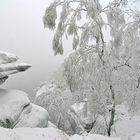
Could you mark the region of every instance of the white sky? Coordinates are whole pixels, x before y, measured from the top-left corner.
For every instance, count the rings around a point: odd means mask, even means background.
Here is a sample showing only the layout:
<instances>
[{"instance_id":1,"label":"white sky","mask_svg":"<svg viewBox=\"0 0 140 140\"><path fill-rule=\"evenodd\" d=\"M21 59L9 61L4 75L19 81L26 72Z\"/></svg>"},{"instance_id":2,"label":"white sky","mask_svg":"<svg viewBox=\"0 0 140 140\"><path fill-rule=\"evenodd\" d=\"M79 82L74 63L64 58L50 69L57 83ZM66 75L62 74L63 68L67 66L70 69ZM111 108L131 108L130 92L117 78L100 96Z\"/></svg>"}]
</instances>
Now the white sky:
<instances>
[{"instance_id":1,"label":"white sky","mask_svg":"<svg viewBox=\"0 0 140 140\"><path fill-rule=\"evenodd\" d=\"M44 27L42 21L42 17L46 8L52 0L0 0L0 50L5 51L7 51L15 54L19 56L21 62L31 63L33 66L31 69L23 73L18 74L16 75L12 75L2 87L7 88L14 88L23 90L28 92L29 93L35 93L34 89L42 82L48 80L51 75L56 71L63 61L64 57L68 56L66 52L64 56L54 56L51 46L51 41L53 36L53 32L48 31L50 30L44 29ZM70 49L70 46L66 46L66 48ZM71 52L68 49L67 52Z\"/></svg>"},{"instance_id":2,"label":"white sky","mask_svg":"<svg viewBox=\"0 0 140 140\"><path fill-rule=\"evenodd\" d=\"M64 56L54 56L53 53L51 46L51 41L53 36L53 32L48 31L50 30L44 29L44 27L42 21L42 17L46 8L52 0L0 0L0 50L5 51L7 51L15 54L19 56L21 62L31 63L33 66L31 69L23 73L15 75L12 75L8 80L3 86L5 88L14 88L23 90L28 92L29 93L35 93L34 89L42 82L48 80L53 73L54 72L55 72L62 63L64 59L68 54L71 50L70 42L65 42L65 47L66 51ZM140 6L140 2L137 0L138 4L137 7L139 7ZM100 0L105 3L107 1L105 0Z\"/></svg>"}]
</instances>

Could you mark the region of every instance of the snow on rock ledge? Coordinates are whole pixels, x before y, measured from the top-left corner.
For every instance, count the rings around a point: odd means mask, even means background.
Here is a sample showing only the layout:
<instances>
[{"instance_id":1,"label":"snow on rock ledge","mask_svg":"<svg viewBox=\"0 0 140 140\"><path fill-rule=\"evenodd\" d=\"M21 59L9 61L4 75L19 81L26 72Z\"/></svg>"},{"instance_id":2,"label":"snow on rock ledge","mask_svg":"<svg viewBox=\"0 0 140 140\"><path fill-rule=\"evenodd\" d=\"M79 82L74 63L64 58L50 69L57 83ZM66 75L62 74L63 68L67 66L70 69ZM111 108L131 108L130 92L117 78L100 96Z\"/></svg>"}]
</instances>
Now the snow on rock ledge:
<instances>
[{"instance_id":1,"label":"snow on rock ledge","mask_svg":"<svg viewBox=\"0 0 140 140\"><path fill-rule=\"evenodd\" d=\"M8 79L9 75L15 74L21 72L25 71L29 68L32 66L30 64L22 63L21 63L16 62L18 61L18 57L16 55L9 53L1 51L0 52L0 85L2 84Z\"/></svg>"},{"instance_id":2,"label":"snow on rock ledge","mask_svg":"<svg viewBox=\"0 0 140 140\"><path fill-rule=\"evenodd\" d=\"M91 135L91 134L87 136L83 136L75 135L71 137L70 137L63 132L57 129L53 128L18 128L10 130L11 129L0 128L0 140L121 140L118 138L110 138L98 135Z\"/></svg>"},{"instance_id":3,"label":"snow on rock ledge","mask_svg":"<svg viewBox=\"0 0 140 140\"><path fill-rule=\"evenodd\" d=\"M18 90L14 90L0 89L0 126L8 128L13 128L14 126L17 122L20 115L24 109L24 107L28 106L30 103L29 98L28 100L27 94L23 92Z\"/></svg>"},{"instance_id":4,"label":"snow on rock ledge","mask_svg":"<svg viewBox=\"0 0 140 140\"><path fill-rule=\"evenodd\" d=\"M31 105L27 107L22 113L19 119L19 121L15 127L39 127L41 128L46 127L48 126L48 122L49 116L48 112L43 108L34 104L29 104Z\"/></svg>"},{"instance_id":5,"label":"snow on rock ledge","mask_svg":"<svg viewBox=\"0 0 140 140\"><path fill-rule=\"evenodd\" d=\"M48 123L49 116L47 111L41 107L38 106L30 103L30 99L29 101L27 94L25 92L17 90L14 90L0 89L0 126L3 127L7 128L22 127L47 127Z\"/></svg>"}]
</instances>

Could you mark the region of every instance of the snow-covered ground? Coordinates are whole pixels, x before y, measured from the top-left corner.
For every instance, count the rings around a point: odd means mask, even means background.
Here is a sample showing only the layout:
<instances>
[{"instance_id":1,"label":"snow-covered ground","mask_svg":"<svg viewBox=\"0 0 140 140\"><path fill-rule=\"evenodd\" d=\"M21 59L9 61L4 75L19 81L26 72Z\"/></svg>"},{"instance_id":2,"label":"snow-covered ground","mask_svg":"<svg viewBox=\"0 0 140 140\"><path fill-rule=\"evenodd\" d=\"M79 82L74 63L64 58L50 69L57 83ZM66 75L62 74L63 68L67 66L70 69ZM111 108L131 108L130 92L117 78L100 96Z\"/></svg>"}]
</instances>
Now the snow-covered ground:
<instances>
[{"instance_id":1,"label":"snow-covered ground","mask_svg":"<svg viewBox=\"0 0 140 140\"><path fill-rule=\"evenodd\" d=\"M70 138L70 140L122 140L119 138L110 138L106 136L98 135L94 134L90 134L86 136L85 134L85 136L75 135Z\"/></svg>"},{"instance_id":2,"label":"snow-covered ground","mask_svg":"<svg viewBox=\"0 0 140 140\"><path fill-rule=\"evenodd\" d=\"M70 137L63 132L57 129L53 128L18 128L10 130L11 129L0 128L0 140L122 140L118 138L110 138L99 135L92 135L90 134L86 136L75 135L71 137Z\"/></svg>"},{"instance_id":3,"label":"snow-covered ground","mask_svg":"<svg viewBox=\"0 0 140 140\"><path fill-rule=\"evenodd\" d=\"M118 105L116 108L116 121L113 129L114 129L113 133L114 131L113 135L121 137L122 140L140 140L140 117L139 115L131 116L131 114L129 114L128 109L125 105Z\"/></svg>"}]
</instances>

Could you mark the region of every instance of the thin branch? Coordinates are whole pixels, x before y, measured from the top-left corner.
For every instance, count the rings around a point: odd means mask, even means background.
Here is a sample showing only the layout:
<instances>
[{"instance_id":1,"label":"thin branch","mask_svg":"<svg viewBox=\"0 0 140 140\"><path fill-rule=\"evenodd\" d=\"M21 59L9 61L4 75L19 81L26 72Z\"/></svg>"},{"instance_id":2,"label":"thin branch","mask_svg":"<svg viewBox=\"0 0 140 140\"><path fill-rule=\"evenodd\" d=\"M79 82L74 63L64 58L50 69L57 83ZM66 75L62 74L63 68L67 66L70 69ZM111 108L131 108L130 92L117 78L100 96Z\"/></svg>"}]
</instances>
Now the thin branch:
<instances>
[{"instance_id":1,"label":"thin branch","mask_svg":"<svg viewBox=\"0 0 140 140\"><path fill-rule=\"evenodd\" d=\"M113 70L118 70L116 69L120 68L124 66L128 66L126 67L132 68L129 63L128 61L132 58L130 57L124 62L126 63L116 66L113 67Z\"/></svg>"}]
</instances>

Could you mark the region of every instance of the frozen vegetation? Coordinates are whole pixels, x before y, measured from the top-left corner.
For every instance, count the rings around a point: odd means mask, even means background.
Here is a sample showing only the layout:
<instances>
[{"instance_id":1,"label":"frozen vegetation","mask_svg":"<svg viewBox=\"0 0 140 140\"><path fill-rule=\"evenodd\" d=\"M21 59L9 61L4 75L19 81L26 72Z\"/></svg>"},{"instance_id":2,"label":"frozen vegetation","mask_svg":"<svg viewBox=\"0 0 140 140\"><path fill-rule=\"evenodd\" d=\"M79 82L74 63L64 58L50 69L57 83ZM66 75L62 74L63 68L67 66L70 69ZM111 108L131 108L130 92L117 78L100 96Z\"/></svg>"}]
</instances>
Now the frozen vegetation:
<instances>
[{"instance_id":1,"label":"frozen vegetation","mask_svg":"<svg viewBox=\"0 0 140 140\"><path fill-rule=\"evenodd\" d=\"M0 140L58 140L73 140L78 139L107 140L120 140L118 139L111 139L107 137L95 135L89 135L81 136L75 135L71 137L66 134L66 133L61 131L57 129L55 125L49 121L50 117L47 111L43 108L30 102L28 96L25 92L18 90L4 89L0 89L0 136ZM1 63L0 67L1 77L1 85L7 79L10 74L14 74L25 70L31 66L27 64L18 64L14 63L17 61L17 56L4 52L0 52L0 57Z\"/></svg>"},{"instance_id":2,"label":"frozen vegetation","mask_svg":"<svg viewBox=\"0 0 140 140\"><path fill-rule=\"evenodd\" d=\"M18 90L4 89L0 89L0 140L85 140L140 140L140 11L131 8L128 0L112 0L105 6L102 5L103 0L56 0L47 7L43 19L44 27L54 31L54 36L52 42L53 49L55 55L64 53L63 40L70 38L72 47L75 51L68 56L59 70L55 73L50 81L45 82L39 86L33 103L31 103L26 93ZM10 75L27 70L31 65L17 62L18 57L12 54L4 52L0 52L0 84L3 84Z\"/></svg>"},{"instance_id":3,"label":"frozen vegetation","mask_svg":"<svg viewBox=\"0 0 140 140\"><path fill-rule=\"evenodd\" d=\"M99 115L95 117L94 115L90 114L89 109L90 109L87 103L87 100L80 101L80 102L75 99L78 95L71 95L69 90L68 89L64 89L62 84L60 87L62 80L64 85L64 82L61 78L61 83L57 75L57 81L53 78L52 82L49 83L51 84L42 84L37 92L36 101L36 103L42 106L47 109L50 115L50 121L55 124L58 128L64 131L68 134L80 134L76 135L72 138L78 138L80 139L79 135L84 134L87 134L87 130L91 132L88 134L103 134L107 135L106 128L105 119L103 115ZM111 137L118 137L122 139L120 140L139 140L140 136L140 114L139 110L135 115L129 110L129 105L125 102L121 104L116 105L114 123L112 127L112 133ZM60 101L66 99L65 96L68 97L69 101L67 99L65 103L65 100L60 106ZM110 115L108 111L108 113L108 118ZM53 104L56 103L53 107L52 103ZM110 109L109 105L107 109ZM92 123L94 123L94 126L92 126ZM62 72L60 69L59 73ZM66 84L64 87L67 87ZM55 97L55 99L51 99ZM70 107L70 103L72 104ZM58 97L57 95L58 92ZM50 100L51 102L48 101ZM73 103L76 102L75 104ZM72 128L74 127L75 129Z\"/></svg>"}]
</instances>

